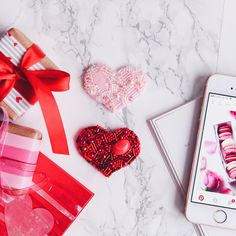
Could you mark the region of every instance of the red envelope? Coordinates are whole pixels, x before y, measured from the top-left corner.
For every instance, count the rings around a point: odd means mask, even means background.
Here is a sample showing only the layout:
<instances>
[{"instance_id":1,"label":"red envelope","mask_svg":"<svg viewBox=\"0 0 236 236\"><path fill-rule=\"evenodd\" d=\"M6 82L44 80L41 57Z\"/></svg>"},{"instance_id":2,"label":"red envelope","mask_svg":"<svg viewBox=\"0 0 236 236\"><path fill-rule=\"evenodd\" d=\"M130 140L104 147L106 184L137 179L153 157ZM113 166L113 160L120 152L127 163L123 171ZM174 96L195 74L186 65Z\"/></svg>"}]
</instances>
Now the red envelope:
<instances>
[{"instance_id":1,"label":"red envelope","mask_svg":"<svg viewBox=\"0 0 236 236\"><path fill-rule=\"evenodd\" d=\"M35 184L30 189L20 192L20 190L13 190L8 192L4 191L1 192L0 213L0 235L3 236L7 235L11 236L18 235L21 233L26 236L45 236L43 235L57 236L62 235L68 228L92 198L94 194L84 186L49 159L44 154L40 153L36 169L33 180Z\"/></svg>"}]
</instances>

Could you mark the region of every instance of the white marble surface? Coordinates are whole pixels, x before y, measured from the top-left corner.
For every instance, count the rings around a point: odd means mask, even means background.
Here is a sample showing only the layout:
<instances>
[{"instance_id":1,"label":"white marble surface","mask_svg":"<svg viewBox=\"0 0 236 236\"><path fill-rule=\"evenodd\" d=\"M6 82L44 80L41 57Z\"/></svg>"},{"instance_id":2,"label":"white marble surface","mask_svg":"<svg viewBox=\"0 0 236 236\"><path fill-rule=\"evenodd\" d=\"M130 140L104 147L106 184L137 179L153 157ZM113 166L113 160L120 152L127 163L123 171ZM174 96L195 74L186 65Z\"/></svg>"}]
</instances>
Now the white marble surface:
<instances>
[{"instance_id":1,"label":"white marble surface","mask_svg":"<svg viewBox=\"0 0 236 236\"><path fill-rule=\"evenodd\" d=\"M170 236L195 235L192 225L187 222L183 214L183 201L172 181L163 162L160 154L152 137L146 121L150 118L183 103L200 93L207 77L217 71L224 8L225 0L219 0L109 0L10 0L6 1L0 0L0 33L4 32L8 28L12 26L18 27L42 47L52 60L62 68L71 73L71 88L69 92L55 95L59 104L70 146L70 157L62 157L51 153L49 141L38 105L17 122L43 130L44 137L42 151L51 157L58 164L93 191L96 195L91 202L68 230L65 235L101 236L166 235ZM142 153L130 166L116 173L111 178L105 178L78 155L74 143L74 136L78 129L87 126L97 124L113 129L120 127L128 127L134 130L140 138L142 143ZM142 95L134 102L122 110L113 114L89 98L82 88L80 75L83 69L90 64L95 62L108 64L114 69L123 65L131 64L140 68L147 74L147 86Z\"/></svg>"}]
</instances>

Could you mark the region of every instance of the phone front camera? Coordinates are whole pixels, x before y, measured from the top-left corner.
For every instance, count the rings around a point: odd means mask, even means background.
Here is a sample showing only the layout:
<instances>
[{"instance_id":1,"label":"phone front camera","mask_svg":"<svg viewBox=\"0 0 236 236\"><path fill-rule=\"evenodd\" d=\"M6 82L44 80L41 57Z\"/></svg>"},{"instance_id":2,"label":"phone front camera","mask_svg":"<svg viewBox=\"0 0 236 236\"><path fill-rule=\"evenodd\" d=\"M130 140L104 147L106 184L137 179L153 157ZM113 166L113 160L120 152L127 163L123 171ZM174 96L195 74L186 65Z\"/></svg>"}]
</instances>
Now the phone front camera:
<instances>
[{"instance_id":1,"label":"phone front camera","mask_svg":"<svg viewBox=\"0 0 236 236\"><path fill-rule=\"evenodd\" d=\"M233 90L233 87L229 88L232 90Z\"/></svg>"}]
</instances>

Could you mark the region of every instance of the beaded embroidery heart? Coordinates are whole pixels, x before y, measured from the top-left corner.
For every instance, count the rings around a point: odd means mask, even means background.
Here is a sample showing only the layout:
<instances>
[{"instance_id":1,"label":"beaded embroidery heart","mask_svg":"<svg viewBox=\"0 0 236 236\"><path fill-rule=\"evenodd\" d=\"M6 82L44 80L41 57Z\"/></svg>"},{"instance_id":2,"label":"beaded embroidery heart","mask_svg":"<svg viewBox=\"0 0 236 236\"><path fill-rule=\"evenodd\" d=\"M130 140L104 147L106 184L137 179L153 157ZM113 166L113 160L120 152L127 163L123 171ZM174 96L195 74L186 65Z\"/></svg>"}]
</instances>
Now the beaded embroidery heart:
<instances>
[{"instance_id":1,"label":"beaded embroidery heart","mask_svg":"<svg viewBox=\"0 0 236 236\"><path fill-rule=\"evenodd\" d=\"M130 66L126 66L114 71L106 65L100 64L95 64L88 67L82 75L83 79L83 85L88 94L98 102L102 103L106 108L113 112L118 109L122 108L135 99L141 92L145 84L143 72L134 68Z\"/></svg>"},{"instance_id":2,"label":"beaded embroidery heart","mask_svg":"<svg viewBox=\"0 0 236 236\"><path fill-rule=\"evenodd\" d=\"M126 128L121 128L111 132L99 126L91 126L93 127L88 127L82 130L79 134L76 141L78 150L81 155L98 170L103 174L108 177L114 172L129 164L139 155L140 151L140 142L137 136L133 131Z\"/></svg>"}]
</instances>

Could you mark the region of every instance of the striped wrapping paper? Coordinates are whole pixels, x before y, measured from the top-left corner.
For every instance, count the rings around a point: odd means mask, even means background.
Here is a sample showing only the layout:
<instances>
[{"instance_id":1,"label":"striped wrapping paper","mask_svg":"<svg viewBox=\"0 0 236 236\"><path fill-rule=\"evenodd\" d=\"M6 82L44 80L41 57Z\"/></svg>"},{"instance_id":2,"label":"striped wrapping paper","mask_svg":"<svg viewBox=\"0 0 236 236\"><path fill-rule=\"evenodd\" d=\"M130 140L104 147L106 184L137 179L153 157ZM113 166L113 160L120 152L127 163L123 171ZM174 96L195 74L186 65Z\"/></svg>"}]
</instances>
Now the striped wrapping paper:
<instances>
[{"instance_id":1,"label":"striped wrapping paper","mask_svg":"<svg viewBox=\"0 0 236 236\"><path fill-rule=\"evenodd\" d=\"M1 153L0 172L0 181L1 185L10 188L21 189L30 186L36 166L40 149L42 136L40 132L36 130L26 127L9 123L8 130L4 139L0 141L0 145L2 149Z\"/></svg>"}]
</instances>

